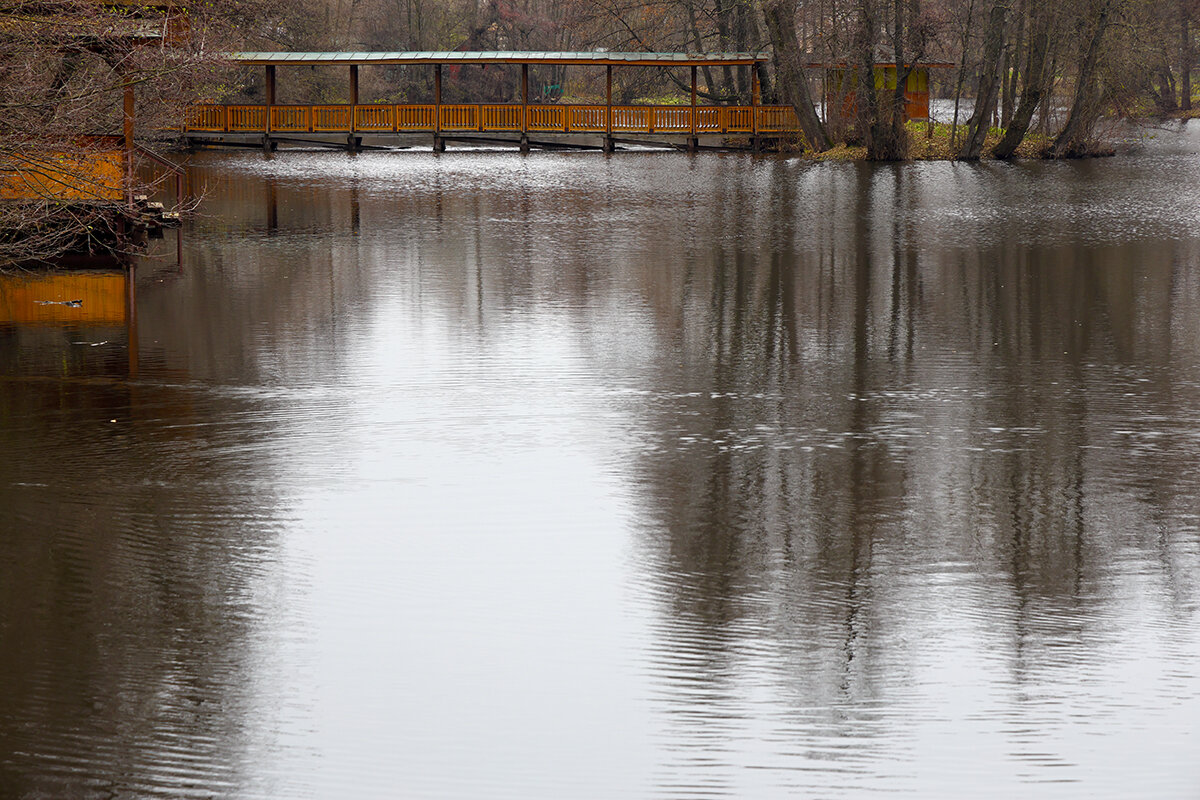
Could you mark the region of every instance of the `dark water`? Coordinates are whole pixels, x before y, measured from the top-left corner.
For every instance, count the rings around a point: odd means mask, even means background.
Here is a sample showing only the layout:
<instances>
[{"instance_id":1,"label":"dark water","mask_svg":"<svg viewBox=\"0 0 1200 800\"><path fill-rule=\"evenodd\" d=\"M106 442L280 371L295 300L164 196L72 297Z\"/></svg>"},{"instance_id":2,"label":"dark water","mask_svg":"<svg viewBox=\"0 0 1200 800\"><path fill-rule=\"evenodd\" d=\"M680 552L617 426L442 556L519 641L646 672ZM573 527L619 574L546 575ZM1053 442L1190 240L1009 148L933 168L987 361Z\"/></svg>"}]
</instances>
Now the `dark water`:
<instances>
[{"instance_id":1,"label":"dark water","mask_svg":"<svg viewBox=\"0 0 1200 800\"><path fill-rule=\"evenodd\" d=\"M182 270L170 239L135 268L135 315L123 312L119 273L108 319L0 323L0 798L513 798L1200 797L1200 129L1160 131L1120 159L1068 164L813 165L775 157L663 154L368 153L200 154L192 161L204 211L186 230Z\"/></svg>"}]
</instances>

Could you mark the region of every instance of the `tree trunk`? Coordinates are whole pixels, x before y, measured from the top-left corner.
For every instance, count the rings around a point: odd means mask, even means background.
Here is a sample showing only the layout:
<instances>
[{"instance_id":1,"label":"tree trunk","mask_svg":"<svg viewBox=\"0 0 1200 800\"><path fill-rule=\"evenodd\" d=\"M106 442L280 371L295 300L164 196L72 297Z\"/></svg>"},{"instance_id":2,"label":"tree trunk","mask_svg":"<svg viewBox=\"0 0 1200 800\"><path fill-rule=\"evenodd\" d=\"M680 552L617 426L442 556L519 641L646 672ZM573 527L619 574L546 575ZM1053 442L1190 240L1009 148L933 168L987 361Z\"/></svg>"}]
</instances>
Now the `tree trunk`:
<instances>
[{"instance_id":1,"label":"tree trunk","mask_svg":"<svg viewBox=\"0 0 1200 800\"><path fill-rule=\"evenodd\" d=\"M1045 7L1035 3L1031 12L1028 61L1022 75L1022 86L1019 103L1001 140L993 151L995 158L1010 159L1025 137L1036 110L1048 88L1047 57L1049 46L1049 17Z\"/></svg>"},{"instance_id":2,"label":"tree trunk","mask_svg":"<svg viewBox=\"0 0 1200 800\"><path fill-rule=\"evenodd\" d=\"M1001 122L1000 127L1007 129L1011 122L1015 111L1017 87L1022 71L1021 66L1024 47L1025 16L1023 12L1016 27L1015 41L1011 50L1006 51L1005 62L1004 83L1001 106ZM1022 12L1026 4L1022 1Z\"/></svg>"},{"instance_id":3,"label":"tree trunk","mask_svg":"<svg viewBox=\"0 0 1200 800\"><path fill-rule=\"evenodd\" d=\"M1000 71L1000 84L998 90L998 97L999 111L994 117L994 127L1006 128L1011 114L1011 108L1009 104L1009 93L1013 90L1012 73L1013 53L1011 47L1004 47L1002 53Z\"/></svg>"},{"instance_id":4,"label":"tree trunk","mask_svg":"<svg viewBox=\"0 0 1200 800\"><path fill-rule=\"evenodd\" d=\"M966 63L969 41L969 36L973 18L975 0L969 0L966 19L961 42L961 55L957 73L955 93L953 118L950 135L950 146L952 150L956 144L959 116L961 99L966 67Z\"/></svg>"},{"instance_id":5,"label":"tree trunk","mask_svg":"<svg viewBox=\"0 0 1200 800\"><path fill-rule=\"evenodd\" d=\"M896 161L906 159L908 152L908 139L905 124L905 92L907 80L912 68L905 64L904 19L903 0L893 0L893 45L895 56L894 64L896 81L892 92L888 125L887 147L879 149L873 156L878 160Z\"/></svg>"},{"instance_id":6,"label":"tree trunk","mask_svg":"<svg viewBox=\"0 0 1200 800\"><path fill-rule=\"evenodd\" d=\"M880 123L879 101L875 83L875 63L874 52L878 29L870 0L858 0L859 19L853 47L856 53L857 65L856 99L857 125L866 145L868 159L874 159L882 150L880 139L885 136L885 131Z\"/></svg>"},{"instance_id":7,"label":"tree trunk","mask_svg":"<svg viewBox=\"0 0 1200 800\"><path fill-rule=\"evenodd\" d=\"M1037 113L1039 130L1043 136L1048 136L1053 115L1052 108L1053 90L1059 74L1058 69L1059 56L1058 51L1051 49L1051 59L1046 78L1046 90L1044 94Z\"/></svg>"},{"instance_id":8,"label":"tree trunk","mask_svg":"<svg viewBox=\"0 0 1200 800\"><path fill-rule=\"evenodd\" d=\"M716 8L716 18L718 33L719 48L721 52L729 52L731 48L731 28L733 0L718 0ZM723 92L729 96L736 96L736 86L732 67L728 65L722 65L722 72Z\"/></svg>"},{"instance_id":9,"label":"tree trunk","mask_svg":"<svg viewBox=\"0 0 1200 800\"><path fill-rule=\"evenodd\" d=\"M1181 15L1180 34L1180 110L1187 111L1192 109L1191 91L1192 50L1190 28L1190 5L1186 0L1182 0L1180 11Z\"/></svg>"},{"instance_id":10,"label":"tree trunk","mask_svg":"<svg viewBox=\"0 0 1200 800\"><path fill-rule=\"evenodd\" d=\"M696 16L694 4L692 0L688 0L686 7L690 28L696 52L701 54L705 52L702 38L699 32ZM710 66L702 63L701 68L707 90L711 93L715 91L716 87Z\"/></svg>"},{"instance_id":11,"label":"tree trunk","mask_svg":"<svg viewBox=\"0 0 1200 800\"><path fill-rule=\"evenodd\" d=\"M878 39L879 25L871 0L859 0L859 21L855 44L858 64L857 97L859 128L864 135L868 159L878 161L900 161L907 156L906 132L903 123L903 86L900 75L896 76L897 84L890 93L884 84L882 95L875 85L875 45ZM899 51L896 61L903 61L903 44L896 36L903 33L902 0L893 0L893 30L889 33ZM895 107L897 95L900 100L900 108Z\"/></svg>"},{"instance_id":12,"label":"tree trunk","mask_svg":"<svg viewBox=\"0 0 1200 800\"><path fill-rule=\"evenodd\" d=\"M1175 81L1169 66L1164 62L1158 69L1159 88L1154 93L1157 107L1161 115L1172 115L1179 109L1176 100L1176 92Z\"/></svg>"},{"instance_id":13,"label":"tree trunk","mask_svg":"<svg viewBox=\"0 0 1200 800\"><path fill-rule=\"evenodd\" d=\"M984 44L984 58L981 68L975 108L967 124L968 132L958 156L962 160L976 160L980 158L996 102L1000 79L999 70L1003 45L1005 22L1008 9L1006 0L998 0L991 8Z\"/></svg>"},{"instance_id":14,"label":"tree trunk","mask_svg":"<svg viewBox=\"0 0 1200 800\"><path fill-rule=\"evenodd\" d=\"M762 10L779 65L776 79L782 96L795 109L807 146L817 152L827 150L831 145L828 135L814 108L804 69L804 62L795 29L795 9L794 0L762 0Z\"/></svg>"},{"instance_id":15,"label":"tree trunk","mask_svg":"<svg viewBox=\"0 0 1200 800\"><path fill-rule=\"evenodd\" d=\"M777 104L782 102L779 98L773 83L766 62L758 61L753 68L758 75L760 91L764 98L771 98L771 104ZM811 99L809 105L812 106Z\"/></svg>"},{"instance_id":16,"label":"tree trunk","mask_svg":"<svg viewBox=\"0 0 1200 800\"><path fill-rule=\"evenodd\" d=\"M1090 39L1079 69L1073 102L1066 122L1048 153L1053 158L1078 157L1087 153L1099 109L1096 95L1096 70L1102 41L1109 25L1112 0L1101 0Z\"/></svg>"},{"instance_id":17,"label":"tree trunk","mask_svg":"<svg viewBox=\"0 0 1200 800\"><path fill-rule=\"evenodd\" d=\"M845 70L836 73L827 69L822 73L822 107L826 128L833 141L846 141L847 125L843 112L846 91ZM820 48L816 53L822 63L832 63L836 60L834 54L841 54L843 50L841 35L843 30L841 25L835 24L830 20L831 8L838 0L818 0L816 22L812 37L814 42ZM842 75L842 80L835 81L834 75Z\"/></svg>"},{"instance_id":18,"label":"tree trunk","mask_svg":"<svg viewBox=\"0 0 1200 800\"><path fill-rule=\"evenodd\" d=\"M734 7L735 15L735 47L737 52L745 52L750 50L749 41L749 30L751 22L749 18L749 8L747 3L739 0ZM745 66L739 66L736 71L737 83L737 90L740 97L748 97L752 91L750 80L750 68Z\"/></svg>"}]
</instances>

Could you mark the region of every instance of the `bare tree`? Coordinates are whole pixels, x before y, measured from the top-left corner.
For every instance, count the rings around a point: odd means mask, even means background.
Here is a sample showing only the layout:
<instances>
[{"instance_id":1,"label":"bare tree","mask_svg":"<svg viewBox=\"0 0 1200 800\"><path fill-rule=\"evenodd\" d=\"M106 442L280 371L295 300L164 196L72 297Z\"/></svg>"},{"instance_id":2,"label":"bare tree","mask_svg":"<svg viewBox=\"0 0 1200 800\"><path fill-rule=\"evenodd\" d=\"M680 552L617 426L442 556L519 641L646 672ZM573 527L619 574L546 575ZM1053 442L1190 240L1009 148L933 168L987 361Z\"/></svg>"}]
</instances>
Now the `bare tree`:
<instances>
[{"instance_id":1,"label":"bare tree","mask_svg":"<svg viewBox=\"0 0 1200 800\"><path fill-rule=\"evenodd\" d=\"M1074 96L1066 122L1050 148L1050 155L1057 158L1085 155L1091 152L1093 131L1101 110L1101 100L1097 79L1102 44L1110 24L1116 0L1091 0L1085 8L1079 23L1080 29L1085 35L1079 57L1079 66L1076 74Z\"/></svg>"},{"instance_id":2,"label":"bare tree","mask_svg":"<svg viewBox=\"0 0 1200 800\"><path fill-rule=\"evenodd\" d=\"M1049 90L1051 77L1049 53L1053 8L1047 4L1034 2L1025 3L1021 23L1028 26L1028 43L1027 61L1021 73L1022 85L1019 102L1001 140L993 150L993 156L1002 159L1010 159L1024 139L1036 110Z\"/></svg>"},{"instance_id":3,"label":"bare tree","mask_svg":"<svg viewBox=\"0 0 1200 800\"><path fill-rule=\"evenodd\" d=\"M179 124L185 104L212 91L219 51L228 45L233 28L228 24L248 10L240 0L224 0L223 6L210 2L162 7L69 0L6 0L0 7L0 175L4 201L0 205L0 264L50 258L66 249L111 238L131 213L130 198L153 190L152 181L142 178L116 135L132 134L137 126L146 132Z\"/></svg>"},{"instance_id":4,"label":"bare tree","mask_svg":"<svg viewBox=\"0 0 1200 800\"><path fill-rule=\"evenodd\" d=\"M1006 17L1008 10L1008 0L995 0L989 13L984 45L984 51L974 109L967 124L968 132L958 156L962 160L978 160L981 155L986 136L988 132L1000 82L999 70L1003 46Z\"/></svg>"},{"instance_id":5,"label":"bare tree","mask_svg":"<svg viewBox=\"0 0 1200 800\"><path fill-rule=\"evenodd\" d=\"M1180 108L1184 111L1190 111L1192 107L1192 98L1191 73L1193 68L1194 56L1194 48L1191 23L1200 5L1196 0L1179 0L1179 54L1180 76Z\"/></svg>"},{"instance_id":6,"label":"bare tree","mask_svg":"<svg viewBox=\"0 0 1200 800\"><path fill-rule=\"evenodd\" d=\"M762 9L776 54L778 69L777 81L785 99L794 109L800 122L801 130L809 147L818 152L828 149L831 144L827 131L816 113L805 73L805 58L800 48L795 26L796 4L787 0L763 0Z\"/></svg>"}]
</instances>

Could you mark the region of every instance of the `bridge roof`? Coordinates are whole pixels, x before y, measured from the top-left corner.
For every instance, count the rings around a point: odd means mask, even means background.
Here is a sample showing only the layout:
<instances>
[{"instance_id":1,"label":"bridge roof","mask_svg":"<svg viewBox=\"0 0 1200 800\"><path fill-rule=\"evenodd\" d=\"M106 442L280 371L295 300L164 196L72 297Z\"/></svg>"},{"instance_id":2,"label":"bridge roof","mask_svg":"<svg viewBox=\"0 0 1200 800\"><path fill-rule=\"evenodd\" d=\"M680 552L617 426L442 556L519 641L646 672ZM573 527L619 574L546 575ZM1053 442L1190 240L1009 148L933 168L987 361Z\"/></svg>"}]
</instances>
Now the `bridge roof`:
<instances>
[{"instance_id":1,"label":"bridge roof","mask_svg":"<svg viewBox=\"0 0 1200 800\"><path fill-rule=\"evenodd\" d=\"M459 65L482 64L562 64L616 66L686 66L709 65L748 65L767 60L767 56L750 53L674 53L618 52L480 51L423 51L347 52L237 52L229 54L229 60L243 64L260 65L361 65L448 64Z\"/></svg>"}]
</instances>

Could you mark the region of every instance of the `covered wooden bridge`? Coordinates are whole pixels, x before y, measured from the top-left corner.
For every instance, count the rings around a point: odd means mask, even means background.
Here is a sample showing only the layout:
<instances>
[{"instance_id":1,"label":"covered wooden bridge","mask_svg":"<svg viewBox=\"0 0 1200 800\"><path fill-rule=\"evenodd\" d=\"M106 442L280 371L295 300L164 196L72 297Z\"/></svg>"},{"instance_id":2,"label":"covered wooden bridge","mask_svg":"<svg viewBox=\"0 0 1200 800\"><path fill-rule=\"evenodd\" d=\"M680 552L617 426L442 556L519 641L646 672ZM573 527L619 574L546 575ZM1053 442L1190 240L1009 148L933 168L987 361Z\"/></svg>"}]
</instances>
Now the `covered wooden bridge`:
<instances>
[{"instance_id":1,"label":"covered wooden bridge","mask_svg":"<svg viewBox=\"0 0 1200 800\"><path fill-rule=\"evenodd\" d=\"M241 144L258 143L270 148L279 142L327 144L357 148L372 140L381 142L403 135L431 135L434 150L443 150L447 140L509 141L526 150L531 146L590 141L610 152L618 143L653 141L696 149L702 137L736 138L756 149L763 139L784 136L800 129L792 106L761 105L757 67L767 57L748 53L717 54L582 52L248 52L231 54L232 63L264 68L265 104L252 105L192 105L183 124L183 136L195 143ZM688 105L617 105L613 104L613 70L617 67L690 68L691 91ZM603 67L607 76L604 104L530 103L529 68L538 65ZM359 70L364 66L430 67L433 74L433 97L424 104L359 103ZM466 68L497 64L520 66L520 102L498 103L443 103L443 81ZM350 103L326 105L277 103L276 90L282 67L309 67L334 66L346 68ZM696 71L702 67L727 67L750 66L752 88L750 105L700 105Z\"/></svg>"}]
</instances>

